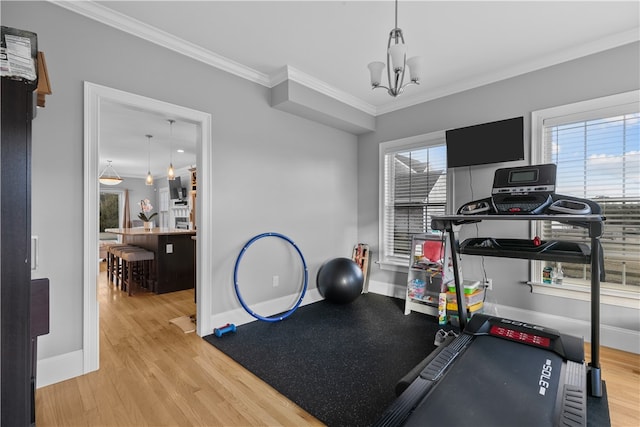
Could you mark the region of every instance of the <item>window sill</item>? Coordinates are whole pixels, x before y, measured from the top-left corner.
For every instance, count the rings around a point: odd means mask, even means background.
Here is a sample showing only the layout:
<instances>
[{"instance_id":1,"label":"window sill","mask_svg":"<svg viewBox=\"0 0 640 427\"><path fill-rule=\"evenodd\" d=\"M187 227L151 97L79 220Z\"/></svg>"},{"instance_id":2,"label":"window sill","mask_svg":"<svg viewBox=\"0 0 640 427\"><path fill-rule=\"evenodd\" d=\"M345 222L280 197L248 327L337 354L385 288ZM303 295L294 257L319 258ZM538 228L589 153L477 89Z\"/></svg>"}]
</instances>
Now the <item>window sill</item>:
<instances>
[{"instance_id":1,"label":"window sill","mask_svg":"<svg viewBox=\"0 0 640 427\"><path fill-rule=\"evenodd\" d=\"M527 285L531 286L532 293L547 295L591 302L590 282L585 281L582 285L567 283L560 285L553 285L534 282L526 282ZM634 309L640 311L640 293L621 289L601 288L600 293L600 300L601 304ZM383 270L408 273L408 266L403 263L388 261L379 261L375 263Z\"/></svg>"},{"instance_id":2,"label":"window sill","mask_svg":"<svg viewBox=\"0 0 640 427\"><path fill-rule=\"evenodd\" d=\"M553 285L534 282L527 282L531 287L533 293L561 297L578 300L587 301L591 301L591 295L590 288L585 288L585 286L577 285L568 283L560 285ZM619 307L631 308L640 311L640 294L636 292L607 288L601 288L600 293L600 303Z\"/></svg>"},{"instance_id":3,"label":"window sill","mask_svg":"<svg viewBox=\"0 0 640 427\"><path fill-rule=\"evenodd\" d=\"M408 261L407 259L406 263L395 262L391 261L377 261L376 264L378 264L381 270L383 270L399 272L407 273L408 271Z\"/></svg>"}]
</instances>

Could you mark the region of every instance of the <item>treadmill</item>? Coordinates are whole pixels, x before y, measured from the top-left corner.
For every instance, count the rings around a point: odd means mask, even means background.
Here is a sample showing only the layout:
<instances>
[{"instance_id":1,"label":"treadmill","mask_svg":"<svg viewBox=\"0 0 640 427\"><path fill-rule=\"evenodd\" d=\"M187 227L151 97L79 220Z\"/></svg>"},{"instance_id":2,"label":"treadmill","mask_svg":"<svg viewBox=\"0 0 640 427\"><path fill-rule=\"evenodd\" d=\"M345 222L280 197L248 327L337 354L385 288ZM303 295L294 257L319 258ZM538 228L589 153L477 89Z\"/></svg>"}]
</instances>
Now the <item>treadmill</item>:
<instances>
[{"instance_id":1,"label":"treadmill","mask_svg":"<svg viewBox=\"0 0 640 427\"><path fill-rule=\"evenodd\" d=\"M441 216L432 218L432 228L448 232L451 246L457 305L461 334L447 345L439 348L430 356L430 360L417 377L387 409L377 421L375 426L459 426L463 425L494 426L587 426L587 392L596 397L603 396L599 360L599 291L601 275L604 271L600 240L604 218L599 205L593 201L555 194L555 164L547 164L512 168L498 169L495 174L492 197L467 203L460 208L457 215ZM456 252L464 254L591 264L591 363L585 364L583 339L565 334L553 329L521 321L476 313L468 322ZM550 220L588 229L591 246L573 242L488 238L467 239L457 247L453 227L485 220Z\"/></svg>"}]
</instances>

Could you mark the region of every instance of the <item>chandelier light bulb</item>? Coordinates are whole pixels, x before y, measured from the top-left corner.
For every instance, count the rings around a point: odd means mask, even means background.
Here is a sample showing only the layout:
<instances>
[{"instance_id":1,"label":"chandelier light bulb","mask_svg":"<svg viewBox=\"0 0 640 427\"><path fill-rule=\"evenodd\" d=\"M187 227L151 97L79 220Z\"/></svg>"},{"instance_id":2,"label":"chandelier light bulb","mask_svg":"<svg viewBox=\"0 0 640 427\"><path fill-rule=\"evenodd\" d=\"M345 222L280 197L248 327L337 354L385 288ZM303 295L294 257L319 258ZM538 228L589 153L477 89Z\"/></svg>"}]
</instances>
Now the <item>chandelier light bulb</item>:
<instances>
[{"instance_id":1,"label":"chandelier light bulb","mask_svg":"<svg viewBox=\"0 0 640 427\"><path fill-rule=\"evenodd\" d=\"M382 76L382 72L385 67L385 63L377 61L379 62L371 62L368 66L370 71L371 79L371 84L374 88L381 84Z\"/></svg>"},{"instance_id":2,"label":"chandelier light bulb","mask_svg":"<svg viewBox=\"0 0 640 427\"><path fill-rule=\"evenodd\" d=\"M422 58L417 56L413 56L407 60L407 66L409 67L410 77L411 82L418 83L420 79L422 64Z\"/></svg>"},{"instance_id":3,"label":"chandelier light bulb","mask_svg":"<svg viewBox=\"0 0 640 427\"><path fill-rule=\"evenodd\" d=\"M402 72L405 66L406 50L406 45L402 43L398 43L391 46L388 50L389 55L391 58L392 68L394 72Z\"/></svg>"}]
</instances>

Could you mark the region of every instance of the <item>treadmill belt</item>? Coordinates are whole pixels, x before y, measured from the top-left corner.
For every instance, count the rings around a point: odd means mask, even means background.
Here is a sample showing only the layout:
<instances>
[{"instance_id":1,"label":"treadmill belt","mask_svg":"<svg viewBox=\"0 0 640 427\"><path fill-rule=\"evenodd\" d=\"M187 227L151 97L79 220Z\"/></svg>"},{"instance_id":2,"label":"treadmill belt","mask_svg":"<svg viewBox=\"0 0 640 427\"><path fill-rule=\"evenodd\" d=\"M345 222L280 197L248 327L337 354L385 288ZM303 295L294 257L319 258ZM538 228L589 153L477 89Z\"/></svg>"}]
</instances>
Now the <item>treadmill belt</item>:
<instances>
[{"instance_id":1,"label":"treadmill belt","mask_svg":"<svg viewBox=\"0 0 640 427\"><path fill-rule=\"evenodd\" d=\"M405 426L461 426L465 425L482 426L538 426L553 425L557 421L561 403L559 388L565 389L559 382L566 374L562 358L553 352L490 336L483 335L474 337L473 342L450 368L445 375L416 408L406 421Z\"/></svg>"}]
</instances>

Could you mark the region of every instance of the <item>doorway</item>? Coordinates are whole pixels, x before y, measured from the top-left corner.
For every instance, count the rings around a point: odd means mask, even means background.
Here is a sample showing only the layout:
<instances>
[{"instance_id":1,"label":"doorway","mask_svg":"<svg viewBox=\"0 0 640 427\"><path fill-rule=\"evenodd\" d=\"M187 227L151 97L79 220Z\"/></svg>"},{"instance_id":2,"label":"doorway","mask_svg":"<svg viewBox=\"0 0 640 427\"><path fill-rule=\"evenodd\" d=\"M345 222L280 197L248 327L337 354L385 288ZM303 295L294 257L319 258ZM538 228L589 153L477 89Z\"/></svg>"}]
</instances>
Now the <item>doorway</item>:
<instances>
[{"instance_id":1,"label":"doorway","mask_svg":"<svg viewBox=\"0 0 640 427\"><path fill-rule=\"evenodd\" d=\"M210 243L213 239L213 231L211 219L211 180L212 158L211 115L209 114L150 98L91 83L85 81L84 90L84 201L84 293L83 346L83 374L99 369L99 311L96 285L99 272L99 265L97 261L100 193L98 182L98 164L100 141L100 108L105 102L119 104L128 108L154 112L197 125L197 157L196 166L199 176L197 214L196 260L197 326L196 332L200 337L212 332L211 311L211 291L208 281L212 275L210 262L202 262L210 258Z\"/></svg>"}]
</instances>

